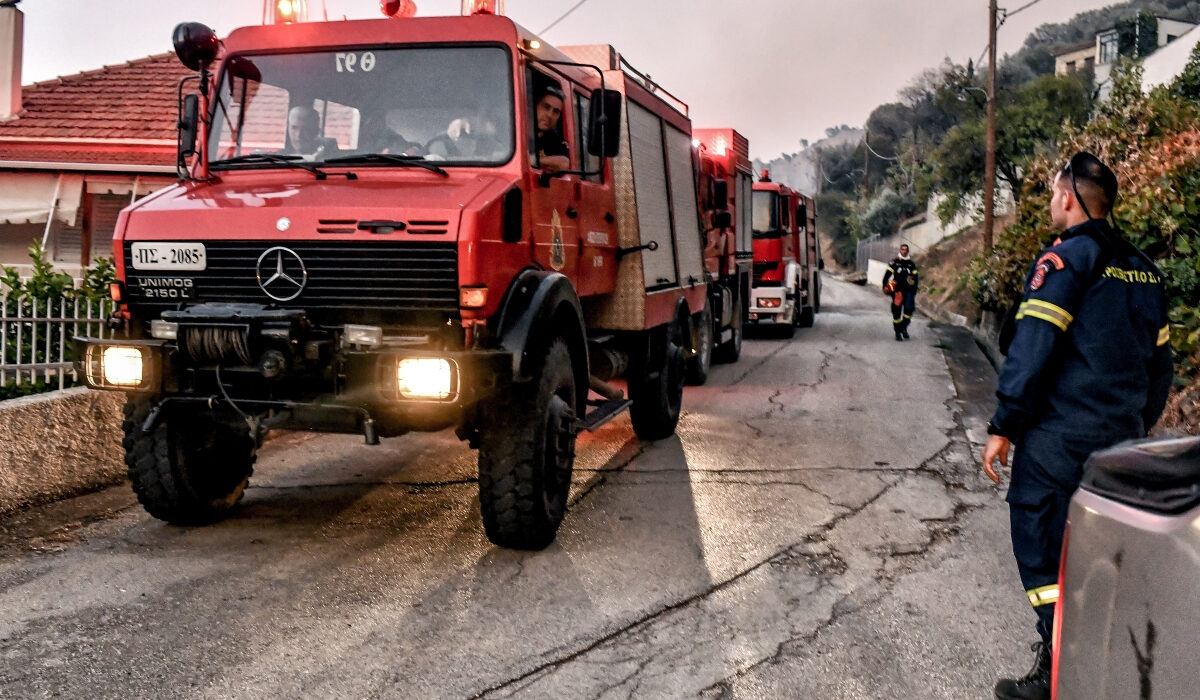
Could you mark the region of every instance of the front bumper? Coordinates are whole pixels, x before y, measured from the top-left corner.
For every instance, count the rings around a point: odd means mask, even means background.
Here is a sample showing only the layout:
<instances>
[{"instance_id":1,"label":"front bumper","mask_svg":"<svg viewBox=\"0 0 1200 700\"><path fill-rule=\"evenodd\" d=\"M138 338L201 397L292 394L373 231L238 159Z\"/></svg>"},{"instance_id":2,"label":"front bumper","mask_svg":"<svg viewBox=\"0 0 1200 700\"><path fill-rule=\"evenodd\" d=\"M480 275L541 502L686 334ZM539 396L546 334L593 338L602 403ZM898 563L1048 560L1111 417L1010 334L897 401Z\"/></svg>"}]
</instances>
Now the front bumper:
<instances>
[{"instance_id":1,"label":"front bumper","mask_svg":"<svg viewBox=\"0 0 1200 700\"><path fill-rule=\"evenodd\" d=\"M790 324L795 302L784 287L762 287L750 289L750 303L748 309L748 320L753 323L762 324Z\"/></svg>"},{"instance_id":2,"label":"front bumper","mask_svg":"<svg viewBox=\"0 0 1200 700\"><path fill-rule=\"evenodd\" d=\"M158 340L130 340L77 337L75 341L77 370L90 388L157 395L166 403L226 404L250 415L270 414L269 427L360 433L366 421L375 421L381 434L388 435L416 430L433 431L456 425L478 402L506 390L514 381L512 352L501 350L469 350L457 351L423 348L382 348L367 350L340 350L333 354L323 372L298 373L281 378L266 377L263 364L235 366L192 362L181 353L177 342ZM403 395L398 384L398 366L405 359L444 360L451 370L447 390L426 398ZM140 354L143 373L140 383L115 382L106 376L103 360L106 349L129 348Z\"/></svg>"}]
</instances>

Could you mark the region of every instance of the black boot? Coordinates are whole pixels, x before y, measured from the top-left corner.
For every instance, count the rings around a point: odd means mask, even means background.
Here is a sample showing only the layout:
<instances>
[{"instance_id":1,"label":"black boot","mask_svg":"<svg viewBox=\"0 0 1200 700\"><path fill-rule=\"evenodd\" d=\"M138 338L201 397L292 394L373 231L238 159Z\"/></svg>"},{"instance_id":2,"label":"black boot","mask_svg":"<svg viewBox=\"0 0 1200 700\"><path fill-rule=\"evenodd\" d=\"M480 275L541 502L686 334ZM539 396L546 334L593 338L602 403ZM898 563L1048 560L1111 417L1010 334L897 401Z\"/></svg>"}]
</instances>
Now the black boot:
<instances>
[{"instance_id":1,"label":"black boot","mask_svg":"<svg viewBox=\"0 0 1200 700\"><path fill-rule=\"evenodd\" d=\"M1031 648L1035 653L1035 661L1033 667L1025 677L1018 679L1002 679L997 682L994 690L996 698L1000 700L1048 700L1051 696L1050 688L1051 676L1051 662L1052 656L1050 646L1044 642L1037 642Z\"/></svg>"}]
</instances>

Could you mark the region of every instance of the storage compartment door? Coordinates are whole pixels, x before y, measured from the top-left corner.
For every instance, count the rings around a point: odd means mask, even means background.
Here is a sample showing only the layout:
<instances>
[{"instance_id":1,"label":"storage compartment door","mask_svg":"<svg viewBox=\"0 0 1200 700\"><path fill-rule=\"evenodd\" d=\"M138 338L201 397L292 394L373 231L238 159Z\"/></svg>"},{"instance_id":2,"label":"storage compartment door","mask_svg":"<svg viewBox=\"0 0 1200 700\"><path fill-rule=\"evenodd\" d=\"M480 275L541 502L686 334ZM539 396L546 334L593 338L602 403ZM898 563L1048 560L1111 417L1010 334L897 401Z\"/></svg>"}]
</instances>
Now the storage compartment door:
<instances>
[{"instance_id":1,"label":"storage compartment door","mask_svg":"<svg viewBox=\"0 0 1200 700\"><path fill-rule=\"evenodd\" d=\"M748 257L753 253L753 212L752 199L753 187L751 178L740 172L737 176L736 208L737 222L737 251L740 256L744 255Z\"/></svg>"},{"instance_id":2,"label":"storage compartment door","mask_svg":"<svg viewBox=\"0 0 1200 700\"><path fill-rule=\"evenodd\" d=\"M682 285L687 286L703 283L705 276L704 268L702 234L700 229L695 168L690 136L677 128L669 125L665 128L675 237L678 254L678 267Z\"/></svg>"},{"instance_id":3,"label":"storage compartment door","mask_svg":"<svg viewBox=\"0 0 1200 700\"><path fill-rule=\"evenodd\" d=\"M662 122L659 117L634 102L628 101L629 130L640 239L643 245L655 240L658 250L641 250L645 283L647 289L677 284L675 247L671 224Z\"/></svg>"}]
</instances>

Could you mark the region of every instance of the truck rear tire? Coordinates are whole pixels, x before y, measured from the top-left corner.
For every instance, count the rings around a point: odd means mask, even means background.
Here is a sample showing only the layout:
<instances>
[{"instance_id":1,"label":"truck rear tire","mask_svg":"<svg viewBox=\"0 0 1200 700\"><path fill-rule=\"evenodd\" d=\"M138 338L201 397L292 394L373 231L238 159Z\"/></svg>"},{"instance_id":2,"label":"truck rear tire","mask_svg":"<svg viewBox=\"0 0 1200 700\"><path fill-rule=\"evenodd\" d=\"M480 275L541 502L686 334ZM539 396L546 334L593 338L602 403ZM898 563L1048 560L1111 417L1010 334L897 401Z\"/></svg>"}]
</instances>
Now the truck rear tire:
<instances>
[{"instance_id":1,"label":"truck rear tire","mask_svg":"<svg viewBox=\"0 0 1200 700\"><path fill-rule=\"evenodd\" d=\"M716 349L714 359L719 362L734 363L739 360L742 348L744 327L742 302L740 298L735 304L730 328L731 332L731 338Z\"/></svg>"},{"instance_id":2,"label":"truck rear tire","mask_svg":"<svg viewBox=\"0 0 1200 700\"><path fill-rule=\"evenodd\" d=\"M648 345L643 360L629 381L629 390L632 403L630 411L633 428L638 438L646 441L664 439L674 434L681 410L685 368L685 363L678 324L673 322L667 326L652 329L648 334Z\"/></svg>"},{"instance_id":3,"label":"truck rear tire","mask_svg":"<svg viewBox=\"0 0 1200 700\"><path fill-rule=\"evenodd\" d=\"M693 317L693 326L695 330L696 354L687 360L686 381L688 385L703 385L707 380L712 361L713 341L713 327L711 307L707 300L704 309Z\"/></svg>"},{"instance_id":4,"label":"truck rear tire","mask_svg":"<svg viewBox=\"0 0 1200 700\"><path fill-rule=\"evenodd\" d=\"M495 399L483 408L479 433L479 493L482 519L488 539L497 546L525 550L541 550L553 542L566 510L575 454L576 386L570 351L564 339L554 339L542 359L539 376L527 384L514 387L512 395Z\"/></svg>"},{"instance_id":5,"label":"truck rear tire","mask_svg":"<svg viewBox=\"0 0 1200 700\"><path fill-rule=\"evenodd\" d=\"M150 432L143 431L143 424L154 404L148 397L131 396L126 399L123 421L125 460L134 491L146 511L154 517L176 525L203 525L223 519L243 496L256 459L256 441L235 417L226 420L210 412L166 407L154 428Z\"/></svg>"},{"instance_id":6,"label":"truck rear tire","mask_svg":"<svg viewBox=\"0 0 1200 700\"><path fill-rule=\"evenodd\" d=\"M806 306L801 308L796 317L797 319L797 326L801 328L811 328L814 324L814 306Z\"/></svg>"}]
</instances>

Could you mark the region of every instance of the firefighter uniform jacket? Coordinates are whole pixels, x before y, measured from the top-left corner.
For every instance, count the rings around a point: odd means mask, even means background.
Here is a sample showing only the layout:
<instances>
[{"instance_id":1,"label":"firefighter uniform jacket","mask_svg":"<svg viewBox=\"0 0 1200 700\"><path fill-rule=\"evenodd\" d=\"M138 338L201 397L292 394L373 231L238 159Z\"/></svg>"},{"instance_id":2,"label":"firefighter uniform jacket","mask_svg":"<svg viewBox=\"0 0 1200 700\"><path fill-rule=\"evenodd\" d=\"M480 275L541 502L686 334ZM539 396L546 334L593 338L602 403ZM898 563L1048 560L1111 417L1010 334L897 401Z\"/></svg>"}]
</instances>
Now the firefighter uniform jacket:
<instances>
[{"instance_id":1,"label":"firefighter uniform jacket","mask_svg":"<svg viewBox=\"0 0 1200 700\"><path fill-rule=\"evenodd\" d=\"M1025 294L1017 315L1016 331L998 382L998 405L988 432L1019 440L1025 431L1033 427L1083 440L1106 440L1109 444L1140 436L1157 421L1165 405L1172 379L1172 359L1162 273L1102 220L1092 220L1066 231L1055 244L1041 252L1026 276Z\"/></svg>"},{"instance_id":2,"label":"firefighter uniform jacket","mask_svg":"<svg viewBox=\"0 0 1200 700\"><path fill-rule=\"evenodd\" d=\"M918 269L912 259L902 259L897 257L889 264L882 283L885 288L890 279L894 278L896 282L896 292L916 292L918 288Z\"/></svg>"}]
</instances>

